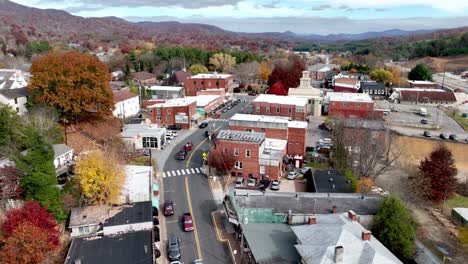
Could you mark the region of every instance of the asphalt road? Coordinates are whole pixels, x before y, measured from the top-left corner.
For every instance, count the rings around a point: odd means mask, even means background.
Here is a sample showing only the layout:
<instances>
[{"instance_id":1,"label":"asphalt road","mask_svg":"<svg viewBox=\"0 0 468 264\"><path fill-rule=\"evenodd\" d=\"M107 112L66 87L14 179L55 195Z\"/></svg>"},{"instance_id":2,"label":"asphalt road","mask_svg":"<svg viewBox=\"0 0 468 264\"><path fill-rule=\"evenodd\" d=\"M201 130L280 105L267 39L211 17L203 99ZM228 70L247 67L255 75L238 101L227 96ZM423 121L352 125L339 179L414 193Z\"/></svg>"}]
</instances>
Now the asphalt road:
<instances>
[{"instance_id":1,"label":"asphalt road","mask_svg":"<svg viewBox=\"0 0 468 264\"><path fill-rule=\"evenodd\" d=\"M172 176L163 178L164 184L164 199L174 201L174 215L165 218L167 234L174 234L180 239L181 251L181 262L185 264L193 263L194 260L201 258L204 264L227 263L231 263L231 258L227 247L217 240L215 231L212 223L211 212L218 208L212 194L209 186L207 177L201 173L197 173L195 169L200 168L203 160L202 155L203 152L208 152L212 144L204 135L206 129L218 130L228 126L227 119L236 113L242 113L247 111L249 101L254 97L239 97L242 98L248 98L246 103L242 102L231 109L227 112L221 115L220 119L209 121L209 126L204 129L199 129L191 134L188 140L192 142L193 146L193 150L189 153L185 161L180 161L175 159L175 155L183 146L187 142L181 142L174 147L164 166L163 174L167 176L169 171ZM187 212L191 212L194 219L195 227L194 232L184 232L182 226L182 215Z\"/></svg>"}]
</instances>

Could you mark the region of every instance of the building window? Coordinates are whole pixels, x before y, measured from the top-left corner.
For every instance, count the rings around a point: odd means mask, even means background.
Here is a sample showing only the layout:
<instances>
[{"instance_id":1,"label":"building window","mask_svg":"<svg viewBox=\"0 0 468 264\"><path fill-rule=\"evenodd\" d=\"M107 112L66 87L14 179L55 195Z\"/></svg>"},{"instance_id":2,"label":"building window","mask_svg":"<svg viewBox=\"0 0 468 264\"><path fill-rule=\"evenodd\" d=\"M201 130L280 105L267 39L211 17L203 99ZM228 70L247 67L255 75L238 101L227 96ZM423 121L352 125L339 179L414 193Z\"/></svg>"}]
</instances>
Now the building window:
<instances>
[{"instance_id":1,"label":"building window","mask_svg":"<svg viewBox=\"0 0 468 264\"><path fill-rule=\"evenodd\" d=\"M153 111L154 110L150 109L150 113L153 113Z\"/></svg>"},{"instance_id":2,"label":"building window","mask_svg":"<svg viewBox=\"0 0 468 264\"><path fill-rule=\"evenodd\" d=\"M304 113L304 108L300 107L296 107L296 112L302 113L303 111Z\"/></svg>"},{"instance_id":3,"label":"building window","mask_svg":"<svg viewBox=\"0 0 468 264\"><path fill-rule=\"evenodd\" d=\"M266 112L269 113L270 113L270 106L267 106L266 108Z\"/></svg>"},{"instance_id":4,"label":"building window","mask_svg":"<svg viewBox=\"0 0 468 264\"><path fill-rule=\"evenodd\" d=\"M250 157L251 155L251 153L249 149L246 149L246 155L245 153L246 157Z\"/></svg>"},{"instance_id":5,"label":"building window","mask_svg":"<svg viewBox=\"0 0 468 264\"><path fill-rule=\"evenodd\" d=\"M261 132L265 132L265 128L261 128Z\"/></svg>"},{"instance_id":6,"label":"building window","mask_svg":"<svg viewBox=\"0 0 468 264\"><path fill-rule=\"evenodd\" d=\"M253 178L253 174L249 174L251 173L248 174L249 178Z\"/></svg>"},{"instance_id":7,"label":"building window","mask_svg":"<svg viewBox=\"0 0 468 264\"><path fill-rule=\"evenodd\" d=\"M201 81L201 85L204 85L204 81Z\"/></svg>"},{"instance_id":8,"label":"building window","mask_svg":"<svg viewBox=\"0 0 468 264\"><path fill-rule=\"evenodd\" d=\"M143 148L157 148L158 146L158 139L155 137L144 137L143 136L142 141Z\"/></svg>"},{"instance_id":9,"label":"building window","mask_svg":"<svg viewBox=\"0 0 468 264\"><path fill-rule=\"evenodd\" d=\"M167 110L168 115L169 114L171 114L171 109L169 107Z\"/></svg>"},{"instance_id":10,"label":"building window","mask_svg":"<svg viewBox=\"0 0 468 264\"><path fill-rule=\"evenodd\" d=\"M224 153L227 153L227 148L224 148Z\"/></svg>"},{"instance_id":11,"label":"building window","mask_svg":"<svg viewBox=\"0 0 468 264\"><path fill-rule=\"evenodd\" d=\"M276 113L280 113L280 107L276 107Z\"/></svg>"},{"instance_id":12,"label":"building window","mask_svg":"<svg viewBox=\"0 0 468 264\"><path fill-rule=\"evenodd\" d=\"M342 106L346 106L346 102L342 102L341 104Z\"/></svg>"},{"instance_id":13,"label":"building window","mask_svg":"<svg viewBox=\"0 0 468 264\"><path fill-rule=\"evenodd\" d=\"M160 121L161 120L161 116L157 116L157 118L156 119Z\"/></svg>"},{"instance_id":14,"label":"building window","mask_svg":"<svg viewBox=\"0 0 468 264\"><path fill-rule=\"evenodd\" d=\"M196 87L197 82L195 81L193 82Z\"/></svg>"},{"instance_id":15,"label":"building window","mask_svg":"<svg viewBox=\"0 0 468 264\"><path fill-rule=\"evenodd\" d=\"M243 166L242 162L238 161L236 161L235 166L236 169L242 169L243 167Z\"/></svg>"},{"instance_id":16,"label":"building window","mask_svg":"<svg viewBox=\"0 0 468 264\"><path fill-rule=\"evenodd\" d=\"M288 110L288 113L292 113L292 109L290 107Z\"/></svg>"},{"instance_id":17,"label":"building window","mask_svg":"<svg viewBox=\"0 0 468 264\"><path fill-rule=\"evenodd\" d=\"M82 226L84 227L79 227L79 234L81 235L90 233L89 232L89 226Z\"/></svg>"},{"instance_id":18,"label":"building window","mask_svg":"<svg viewBox=\"0 0 468 264\"><path fill-rule=\"evenodd\" d=\"M265 174L266 172L266 167L264 166L260 166L260 174Z\"/></svg>"},{"instance_id":19,"label":"building window","mask_svg":"<svg viewBox=\"0 0 468 264\"><path fill-rule=\"evenodd\" d=\"M366 107L369 108L370 106L369 102L368 104L367 102Z\"/></svg>"},{"instance_id":20,"label":"building window","mask_svg":"<svg viewBox=\"0 0 468 264\"><path fill-rule=\"evenodd\" d=\"M157 108L157 114L161 114L161 109L159 108Z\"/></svg>"},{"instance_id":21,"label":"building window","mask_svg":"<svg viewBox=\"0 0 468 264\"><path fill-rule=\"evenodd\" d=\"M219 81L217 81L216 84L216 86L219 86Z\"/></svg>"},{"instance_id":22,"label":"building window","mask_svg":"<svg viewBox=\"0 0 468 264\"><path fill-rule=\"evenodd\" d=\"M14 100L15 104L18 104L18 101L16 97Z\"/></svg>"},{"instance_id":23,"label":"building window","mask_svg":"<svg viewBox=\"0 0 468 264\"><path fill-rule=\"evenodd\" d=\"M239 152L237 148L235 148L234 151L234 156L238 156L239 154Z\"/></svg>"},{"instance_id":24,"label":"building window","mask_svg":"<svg viewBox=\"0 0 468 264\"><path fill-rule=\"evenodd\" d=\"M256 112L259 113L260 113L261 109L260 106L257 106L256 108Z\"/></svg>"},{"instance_id":25,"label":"building window","mask_svg":"<svg viewBox=\"0 0 468 264\"><path fill-rule=\"evenodd\" d=\"M356 107L360 107L361 103L356 102L355 105Z\"/></svg>"},{"instance_id":26,"label":"building window","mask_svg":"<svg viewBox=\"0 0 468 264\"><path fill-rule=\"evenodd\" d=\"M166 116L166 121L170 121L170 117L168 116Z\"/></svg>"}]
</instances>

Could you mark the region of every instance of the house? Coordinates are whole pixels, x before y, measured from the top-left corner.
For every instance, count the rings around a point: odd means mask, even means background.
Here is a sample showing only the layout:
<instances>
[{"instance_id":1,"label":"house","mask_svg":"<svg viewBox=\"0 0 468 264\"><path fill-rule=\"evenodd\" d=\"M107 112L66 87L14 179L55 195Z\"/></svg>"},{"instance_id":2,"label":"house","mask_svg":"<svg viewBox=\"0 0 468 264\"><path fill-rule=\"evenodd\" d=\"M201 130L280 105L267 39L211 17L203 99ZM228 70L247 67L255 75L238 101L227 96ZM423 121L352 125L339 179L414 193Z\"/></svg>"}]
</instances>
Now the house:
<instances>
[{"instance_id":1,"label":"house","mask_svg":"<svg viewBox=\"0 0 468 264\"><path fill-rule=\"evenodd\" d=\"M70 167L74 161L73 152L73 148L65 144L55 144L53 145L54 155L54 165L56 172L57 176L61 176L60 175L68 172Z\"/></svg>"},{"instance_id":2,"label":"house","mask_svg":"<svg viewBox=\"0 0 468 264\"><path fill-rule=\"evenodd\" d=\"M147 106L148 114L151 121L153 123L165 126L178 124L184 129L188 129L196 123L200 116L197 112L197 101L196 97L185 97L181 98L171 99L161 103L157 103Z\"/></svg>"},{"instance_id":3,"label":"house","mask_svg":"<svg viewBox=\"0 0 468 264\"><path fill-rule=\"evenodd\" d=\"M72 240L71 244L64 263L67 264L76 264L80 263L85 264L126 264L130 263L149 264L153 264L153 242L151 230L142 230L144 231L139 231L120 234L109 236L89 238L76 238Z\"/></svg>"},{"instance_id":4,"label":"house","mask_svg":"<svg viewBox=\"0 0 468 264\"><path fill-rule=\"evenodd\" d=\"M447 105L456 104L457 100L455 94L452 90L446 89L438 89L428 88L430 89L422 88L393 88L392 93L389 98L389 99L395 103L415 104L420 105L438 105L443 104Z\"/></svg>"},{"instance_id":5,"label":"house","mask_svg":"<svg viewBox=\"0 0 468 264\"><path fill-rule=\"evenodd\" d=\"M27 103L27 99L29 94L27 86L22 88L8 89L0 89L0 104L4 104L9 106L19 114L22 115L26 113L27 111L26 105Z\"/></svg>"},{"instance_id":6,"label":"house","mask_svg":"<svg viewBox=\"0 0 468 264\"><path fill-rule=\"evenodd\" d=\"M236 177L263 179L278 179L281 175L283 168L283 158L286 154L287 144L287 140L271 139L265 138L265 133L261 133L244 131L221 130L216 137L216 147L226 152L231 152L236 159L235 166L231 171L231 176Z\"/></svg>"},{"instance_id":7,"label":"house","mask_svg":"<svg viewBox=\"0 0 468 264\"><path fill-rule=\"evenodd\" d=\"M408 80L408 82L410 86L410 88L429 88L438 89L439 87L440 86L436 83L429 81L412 80Z\"/></svg>"},{"instance_id":8,"label":"house","mask_svg":"<svg viewBox=\"0 0 468 264\"><path fill-rule=\"evenodd\" d=\"M311 79L308 71L303 71L303 75L300 79L300 86L296 88L289 88L288 92L288 96L292 97L305 98L308 100L308 106L309 114L316 116L321 116L322 102L322 92L318 89L311 86Z\"/></svg>"},{"instance_id":9,"label":"house","mask_svg":"<svg viewBox=\"0 0 468 264\"><path fill-rule=\"evenodd\" d=\"M181 98L185 96L185 92L184 87L176 86L161 86L153 85L146 89L146 91L151 98L154 99L170 99Z\"/></svg>"},{"instance_id":10,"label":"house","mask_svg":"<svg viewBox=\"0 0 468 264\"><path fill-rule=\"evenodd\" d=\"M105 205L96 205L92 206L88 206L72 208L70 214L69 226L68 227L71 232L71 237L75 237L92 236L103 229L102 225L104 221L108 216L109 206Z\"/></svg>"},{"instance_id":11,"label":"house","mask_svg":"<svg viewBox=\"0 0 468 264\"><path fill-rule=\"evenodd\" d=\"M166 128L158 126L154 124L128 124L123 127L121 134L122 140L130 147L137 149L159 149L161 150L166 141Z\"/></svg>"},{"instance_id":12,"label":"house","mask_svg":"<svg viewBox=\"0 0 468 264\"><path fill-rule=\"evenodd\" d=\"M131 74L131 78L135 84L140 84L144 86L149 86L156 85L157 83L157 79L155 74L144 71L140 71L142 72L135 72Z\"/></svg>"},{"instance_id":13,"label":"house","mask_svg":"<svg viewBox=\"0 0 468 264\"><path fill-rule=\"evenodd\" d=\"M288 144L286 153L291 156L305 156L305 147L307 135L307 129L308 123L303 121L289 121L287 117L240 114L236 114L229 119L229 129L232 130L265 133L266 138L287 140Z\"/></svg>"},{"instance_id":14,"label":"house","mask_svg":"<svg viewBox=\"0 0 468 264\"><path fill-rule=\"evenodd\" d=\"M377 99L382 99L386 98L387 94L386 88L384 83L382 82L368 81L361 81L360 83L360 87L359 92L369 94L372 98Z\"/></svg>"},{"instance_id":15,"label":"house","mask_svg":"<svg viewBox=\"0 0 468 264\"><path fill-rule=\"evenodd\" d=\"M356 93L359 91L360 87L360 81L356 78L353 77L349 78L341 77L343 78L335 78L334 81L333 86L334 92L341 92Z\"/></svg>"},{"instance_id":16,"label":"house","mask_svg":"<svg viewBox=\"0 0 468 264\"><path fill-rule=\"evenodd\" d=\"M121 89L123 90L113 91L114 95L114 100L115 108L113 111L113 115L121 119L136 116L140 111L140 96L126 89Z\"/></svg>"},{"instance_id":17,"label":"house","mask_svg":"<svg viewBox=\"0 0 468 264\"><path fill-rule=\"evenodd\" d=\"M310 72L310 77L314 80L325 80L326 77L328 72L333 71L339 71L341 68L341 66L336 64L327 64L320 63L308 67L308 71Z\"/></svg>"},{"instance_id":18,"label":"house","mask_svg":"<svg viewBox=\"0 0 468 264\"><path fill-rule=\"evenodd\" d=\"M355 94L351 93L345 93L329 92L325 98L325 111L328 115L332 117L353 118L382 118L383 112L374 110L375 105L373 101L369 95L364 93Z\"/></svg>"},{"instance_id":19,"label":"house","mask_svg":"<svg viewBox=\"0 0 468 264\"><path fill-rule=\"evenodd\" d=\"M220 74L215 72L213 73L202 73L192 76L185 81L184 85L186 92L186 96L196 96L197 92L208 89L213 88L224 88L227 92L232 93L236 85L234 82L233 76L229 74Z\"/></svg>"},{"instance_id":20,"label":"house","mask_svg":"<svg viewBox=\"0 0 468 264\"><path fill-rule=\"evenodd\" d=\"M28 85L27 74L22 72L21 70L11 69L0 69L0 90L7 90L21 88L25 87Z\"/></svg>"},{"instance_id":21,"label":"house","mask_svg":"<svg viewBox=\"0 0 468 264\"><path fill-rule=\"evenodd\" d=\"M257 115L280 116L285 116L292 120L304 121L307 120L308 108L309 99L290 96L281 96L269 94L261 94L252 101L252 113Z\"/></svg>"},{"instance_id":22,"label":"house","mask_svg":"<svg viewBox=\"0 0 468 264\"><path fill-rule=\"evenodd\" d=\"M183 86L186 80L191 77L191 74L184 69L180 69L182 70L174 70L169 73L168 74L167 78L163 81L162 85L173 86Z\"/></svg>"}]
</instances>

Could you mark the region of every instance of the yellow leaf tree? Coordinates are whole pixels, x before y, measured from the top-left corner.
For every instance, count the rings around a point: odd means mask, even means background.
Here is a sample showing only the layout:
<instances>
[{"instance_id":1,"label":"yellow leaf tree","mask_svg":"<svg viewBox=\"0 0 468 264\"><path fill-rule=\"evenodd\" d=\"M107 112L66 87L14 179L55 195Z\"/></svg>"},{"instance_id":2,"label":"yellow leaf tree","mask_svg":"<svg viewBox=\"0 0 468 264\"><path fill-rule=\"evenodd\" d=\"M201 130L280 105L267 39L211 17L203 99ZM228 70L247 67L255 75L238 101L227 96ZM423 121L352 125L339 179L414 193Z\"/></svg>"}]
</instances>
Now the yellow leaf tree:
<instances>
[{"instance_id":1,"label":"yellow leaf tree","mask_svg":"<svg viewBox=\"0 0 468 264\"><path fill-rule=\"evenodd\" d=\"M228 54L224 53L215 53L209 60L209 64L214 65L215 69L220 71L221 72L225 72L236 65L236 58Z\"/></svg>"},{"instance_id":2,"label":"yellow leaf tree","mask_svg":"<svg viewBox=\"0 0 468 264\"><path fill-rule=\"evenodd\" d=\"M261 63L258 72L259 70L259 75L261 80L267 81L270 76L272 72L270 65L266 62L265 61Z\"/></svg>"},{"instance_id":3,"label":"yellow leaf tree","mask_svg":"<svg viewBox=\"0 0 468 264\"><path fill-rule=\"evenodd\" d=\"M358 180L357 185L356 192L366 194L370 192L372 187L374 184L372 177L362 177Z\"/></svg>"},{"instance_id":4,"label":"yellow leaf tree","mask_svg":"<svg viewBox=\"0 0 468 264\"><path fill-rule=\"evenodd\" d=\"M76 173L82 195L83 195L87 203L95 205L117 203L122 189L125 178L125 175L121 167L115 159L106 155L101 151L94 151L79 158L76 165Z\"/></svg>"}]
</instances>

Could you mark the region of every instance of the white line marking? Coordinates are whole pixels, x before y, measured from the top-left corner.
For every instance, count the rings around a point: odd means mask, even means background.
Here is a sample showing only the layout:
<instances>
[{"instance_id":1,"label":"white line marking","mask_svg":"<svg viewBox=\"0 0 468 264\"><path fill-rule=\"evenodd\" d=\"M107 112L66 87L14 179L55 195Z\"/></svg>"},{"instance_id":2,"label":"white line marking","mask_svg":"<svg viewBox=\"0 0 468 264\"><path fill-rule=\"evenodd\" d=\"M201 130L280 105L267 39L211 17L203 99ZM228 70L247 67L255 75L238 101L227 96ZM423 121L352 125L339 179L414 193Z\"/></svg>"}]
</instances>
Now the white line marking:
<instances>
[{"instance_id":1,"label":"white line marking","mask_svg":"<svg viewBox=\"0 0 468 264\"><path fill-rule=\"evenodd\" d=\"M190 169L193 174L196 173L194 169L192 168Z\"/></svg>"},{"instance_id":2,"label":"white line marking","mask_svg":"<svg viewBox=\"0 0 468 264\"><path fill-rule=\"evenodd\" d=\"M196 172L199 173L200 173L200 169L199 168L195 168Z\"/></svg>"},{"instance_id":3,"label":"white line marking","mask_svg":"<svg viewBox=\"0 0 468 264\"><path fill-rule=\"evenodd\" d=\"M176 170L177 174L177 176L180 176L181 174L179 170Z\"/></svg>"},{"instance_id":4,"label":"white line marking","mask_svg":"<svg viewBox=\"0 0 468 264\"><path fill-rule=\"evenodd\" d=\"M165 172L162 172L163 178L166 178L166 176Z\"/></svg>"}]
</instances>

